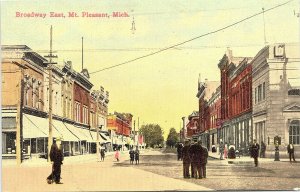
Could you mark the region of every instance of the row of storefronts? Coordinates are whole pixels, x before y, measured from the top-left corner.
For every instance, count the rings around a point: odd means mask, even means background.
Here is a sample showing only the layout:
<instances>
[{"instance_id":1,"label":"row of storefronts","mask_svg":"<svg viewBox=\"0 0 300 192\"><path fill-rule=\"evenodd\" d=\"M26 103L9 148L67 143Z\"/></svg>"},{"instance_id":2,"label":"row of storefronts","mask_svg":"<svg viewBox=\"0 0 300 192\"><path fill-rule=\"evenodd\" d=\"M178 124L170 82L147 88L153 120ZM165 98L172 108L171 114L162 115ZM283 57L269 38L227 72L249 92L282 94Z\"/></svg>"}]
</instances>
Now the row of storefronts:
<instances>
[{"instance_id":1,"label":"row of storefronts","mask_svg":"<svg viewBox=\"0 0 300 192\"><path fill-rule=\"evenodd\" d=\"M185 138L200 140L211 150L212 146L220 144L221 141L229 145L233 145L242 152L247 150L255 138L260 144L264 143L267 149L266 154L270 157L274 156L275 142L279 140L279 149L286 152L286 146L290 143L294 144L296 150L300 151L300 81L298 75L300 71L299 62L296 58L300 58L300 47L296 44L281 44L269 45L260 50L254 58L248 57L234 57L231 50L229 48L218 64L221 76L220 82L208 81L201 82L199 79L197 96L199 100L199 115L195 120L195 117L188 119L198 122L197 130L188 123L183 132L188 133ZM287 153L280 153L284 155Z\"/></svg>"},{"instance_id":2,"label":"row of storefronts","mask_svg":"<svg viewBox=\"0 0 300 192\"><path fill-rule=\"evenodd\" d=\"M80 73L74 70L71 61L64 61L61 63L49 66L47 59L35 52L25 45L2 45L1 49L2 53L2 63L1 67L2 83L2 110L1 114L2 126L2 158L16 158L17 154L22 154L23 158L34 155L42 157L46 157L48 149L48 138L56 139L61 137L65 156L89 154L97 152L97 146L103 145L107 151L119 149L128 149L138 143L138 139L136 134L132 134L132 114L129 119L126 113L120 115L126 117L121 119L122 129L118 129L108 128L108 114L109 92L104 90L102 86L93 90L93 85L89 78L89 73L87 69L82 69ZM52 122L49 118L50 114L49 110L50 106L52 110ZM51 87L52 91L50 93L50 82L52 81ZM97 128L100 133L97 138ZM143 141L139 146L144 146ZM52 74L50 78L50 69ZM50 104L50 96L52 101Z\"/></svg>"}]
</instances>

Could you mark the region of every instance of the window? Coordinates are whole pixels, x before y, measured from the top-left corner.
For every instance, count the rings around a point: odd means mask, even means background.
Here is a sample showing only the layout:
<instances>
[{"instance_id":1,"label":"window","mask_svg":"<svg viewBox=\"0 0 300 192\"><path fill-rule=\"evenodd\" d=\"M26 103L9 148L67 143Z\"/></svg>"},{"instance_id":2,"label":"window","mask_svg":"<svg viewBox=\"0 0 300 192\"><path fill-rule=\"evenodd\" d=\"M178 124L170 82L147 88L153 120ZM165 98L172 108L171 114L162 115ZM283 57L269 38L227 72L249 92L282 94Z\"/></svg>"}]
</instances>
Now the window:
<instances>
[{"instance_id":1,"label":"window","mask_svg":"<svg viewBox=\"0 0 300 192\"><path fill-rule=\"evenodd\" d=\"M255 105L257 102L257 88L255 88Z\"/></svg>"},{"instance_id":2,"label":"window","mask_svg":"<svg viewBox=\"0 0 300 192\"><path fill-rule=\"evenodd\" d=\"M265 82L259 85L255 88L255 104L263 100L265 100L266 96L265 98L265 91L266 93L265 88Z\"/></svg>"},{"instance_id":3,"label":"window","mask_svg":"<svg viewBox=\"0 0 300 192\"><path fill-rule=\"evenodd\" d=\"M83 106L83 122L84 124L88 124L88 107L84 105Z\"/></svg>"},{"instance_id":4,"label":"window","mask_svg":"<svg viewBox=\"0 0 300 192\"><path fill-rule=\"evenodd\" d=\"M289 131L289 142L293 144L298 144L299 146L300 142L300 121L298 120L292 120L290 124Z\"/></svg>"},{"instance_id":5,"label":"window","mask_svg":"<svg viewBox=\"0 0 300 192\"><path fill-rule=\"evenodd\" d=\"M262 98L264 101L265 97L265 82L261 85L263 85L262 88Z\"/></svg>"},{"instance_id":6,"label":"window","mask_svg":"<svg viewBox=\"0 0 300 192\"><path fill-rule=\"evenodd\" d=\"M80 122L80 103L79 102L75 102L74 111L74 120L78 122Z\"/></svg>"},{"instance_id":7,"label":"window","mask_svg":"<svg viewBox=\"0 0 300 192\"><path fill-rule=\"evenodd\" d=\"M291 89L288 91L288 95L295 95L300 96L300 89Z\"/></svg>"},{"instance_id":8,"label":"window","mask_svg":"<svg viewBox=\"0 0 300 192\"><path fill-rule=\"evenodd\" d=\"M259 85L258 88L258 101L259 103L262 99L262 85Z\"/></svg>"}]
</instances>

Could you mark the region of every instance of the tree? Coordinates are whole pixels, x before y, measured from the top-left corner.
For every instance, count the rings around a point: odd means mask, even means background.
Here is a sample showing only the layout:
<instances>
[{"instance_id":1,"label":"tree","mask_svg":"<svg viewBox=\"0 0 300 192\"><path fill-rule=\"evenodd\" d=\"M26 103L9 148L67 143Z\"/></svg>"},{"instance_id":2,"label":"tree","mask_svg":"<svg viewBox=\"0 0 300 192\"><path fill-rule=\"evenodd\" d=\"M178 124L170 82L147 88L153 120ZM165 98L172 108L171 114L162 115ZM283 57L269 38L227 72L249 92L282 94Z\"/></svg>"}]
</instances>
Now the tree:
<instances>
[{"instance_id":1,"label":"tree","mask_svg":"<svg viewBox=\"0 0 300 192\"><path fill-rule=\"evenodd\" d=\"M139 134L143 135L146 145L152 147L156 146L163 145L164 138L163 137L163 131L161 127L157 124L148 124L146 125L142 125L140 129L139 130Z\"/></svg>"},{"instance_id":2,"label":"tree","mask_svg":"<svg viewBox=\"0 0 300 192\"><path fill-rule=\"evenodd\" d=\"M171 128L168 135L167 140L166 142L167 146L171 147L175 147L176 143L179 142L179 136L175 129L176 128Z\"/></svg>"}]
</instances>

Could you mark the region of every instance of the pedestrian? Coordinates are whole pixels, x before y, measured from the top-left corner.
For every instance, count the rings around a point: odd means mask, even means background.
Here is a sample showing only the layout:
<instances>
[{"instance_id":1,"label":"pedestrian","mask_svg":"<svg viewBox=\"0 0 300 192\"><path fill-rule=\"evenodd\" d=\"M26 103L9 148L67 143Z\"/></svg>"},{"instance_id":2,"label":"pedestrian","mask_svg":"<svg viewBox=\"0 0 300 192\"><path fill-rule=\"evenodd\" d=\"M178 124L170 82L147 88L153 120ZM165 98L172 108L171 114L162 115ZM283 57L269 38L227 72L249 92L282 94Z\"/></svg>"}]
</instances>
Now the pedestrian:
<instances>
[{"instance_id":1,"label":"pedestrian","mask_svg":"<svg viewBox=\"0 0 300 192\"><path fill-rule=\"evenodd\" d=\"M101 160L102 161L104 161L105 155L105 148L102 143L100 150Z\"/></svg>"},{"instance_id":2,"label":"pedestrian","mask_svg":"<svg viewBox=\"0 0 300 192\"><path fill-rule=\"evenodd\" d=\"M119 150L118 148L115 153L115 158L118 162L119 160L119 155L120 157Z\"/></svg>"},{"instance_id":3,"label":"pedestrian","mask_svg":"<svg viewBox=\"0 0 300 192\"><path fill-rule=\"evenodd\" d=\"M191 161L189 153L190 146L190 142L189 141L185 141L184 146L182 149L182 153L183 169L183 177L186 178L190 178L189 170L190 168Z\"/></svg>"},{"instance_id":4,"label":"pedestrian","mask_svg":"<svg viewBox=\"0 0 300 192\"><path fill-rule=\"evenodd\" d=\"M178 143L177 146L177 153L178 161L181 160L182 160L182 147L183 149L182 143Z\"/></svg>"},{"instance_id":5,"label":"pedestrian","mask_svg":"<svg viewBox=\"0 0 300 192\"><path fill-rule=\"evenodd\" d=\"M196 148L196 144L193 140L192 143L190 146L189 151L189 155L191 162L191 177L194 178L195 178L195 173L196 163L197 162L193 161L193 156L195 152Z\"/></svg>"},{"instance_id":6,"label":"pedestrian","mask_svg":"<svg viewBox=\"0 0 300 192\"><path fill-rule=\"evenodd\" d=\"M50 184L54 181L57 184L62 184L62 182L60 182L61 176L60 178L61 172L61 165L63 164L63 160L64 158L63 153L61 147L61 138L56 138L53 143L50 150L50 158L52 165L52 169L51 173L47 178L47 183Z\"/></svg>"},{"instance_id":7,"label":"pedestrian","mask_svg":"<svg viewBox=\"0 0 300 192\"><path fill-rule=\"evenodd\" d=\"M201 159L203 155L203 150L200 144L201 141L199 141L195 144L195 148L192 160L193 163L194 161L194 176L197 180L198 177L198 179L202 179L203 175L202 177L201 168L201 162L202 164L201 160L203 159Z\"/></svg>"},{"instance_id":8,"label":"pedestrian","mask_svg":"<svg viewBox=\"0 0 300 192\"><path fill-rule=\"evenodd\" d=\"M199 141L199 142L202 152L200 160L200 178L206 178L206 169L208 154L208 149L204 146L202 145L202 141Z\"/></svg>"},{"instance_id":9,"label":"pedestrian","mask_svg":"<svg viewBox=\"0 0 300 192\"><path fill-rule=\"evenodd\" d=\"M251 151L251 157L255 158L254 159L255 167L259 166L258 165L258 161L259 151L260 147L256 140L255 138L254 141L251 147L250 153Z\"/></svg>"},{"instance_id":10,"label":"pedestrian","mask_svg":"<svg viewBox=\"0 0 300 192\"><path fill-rule=\"evenodd\" d=\"M261 158L265 158L265 156L266 146L264 142L262 140L261 145L260 159Z\"/></svg>"},{"instance_id":11,"label":"pedestrian","mask_svg":"<svg viewBox=\"0 0 300 192\"><path fill-rule=\"evenodd\" d=\"M131 148L129 152L130 158L130 164L133 164L134 160L135 153L132 148Z\"/></svg>"},{"instance_id":12,"label":"pedestrian","mask_svg":"<svg viewBox=\"0 0 300 192\"><path fill-rule=\"evenodd\" d=\"M228 157L228 151L227 142L225 142L224 149L224 159L227 159Z\"/></svg>"},{"instance_id":13,"label":"pedestrian","mask_svg":"<svg viewBox=\"0 0 300 192\"><path fill-rule=\"evenodd\" d=\"M137 146L134 154L136 165L139 164L139 156L140 152L138 148Z\"/></svg>"},{"instance_id":14,"label":"pedestrian","mask_svg":"<svg viewBox=\"0 0 300 192\"><path fill-rule=\"evenodd\" d=\"M225 159L223 157L224 151L224 147L225 147L222 141L221 141L219 146L220 160L221 160Z\"/></svg>"},{"instance_id":15,"label":"pedestrian","mask_svg":"<svg viewBox=\"0 0 300 192\"><path fill-rule=\"evenodd\" d=\"M287 151L289 154L290 163L292 158L295 163L294 150L294 146L291 142L287 147Z\"/></svg>"}]
</instances>

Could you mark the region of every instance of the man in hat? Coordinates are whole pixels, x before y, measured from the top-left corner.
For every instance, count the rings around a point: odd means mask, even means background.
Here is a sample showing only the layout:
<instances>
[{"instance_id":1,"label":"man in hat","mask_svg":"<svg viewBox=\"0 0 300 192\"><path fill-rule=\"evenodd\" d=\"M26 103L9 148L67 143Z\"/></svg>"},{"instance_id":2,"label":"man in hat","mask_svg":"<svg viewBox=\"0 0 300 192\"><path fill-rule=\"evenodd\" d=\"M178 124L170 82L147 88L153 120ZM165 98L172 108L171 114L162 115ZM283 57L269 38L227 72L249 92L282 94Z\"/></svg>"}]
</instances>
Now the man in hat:
<instances>
[{"instance_id":1,"label":"man in hat","mask_svg":"<svg viewBox=\"0 0 300 192\"><path fill-rule=\"evenodd\" d=\"M259 166L258 165L258 161L259 151L260 147L255 138L254 141L251 147L251 157L255 158L254 159L255 167Z\"/></svg>"},{"instance_id":2,"label":"man in hat","mask_svg":"<svg viewBox=\"0 0 300 192\"><path fill-rule=\"evenodd\" d=\"M294 146L291 142L287 147L287 151L289 154L289 158L291 163L292 162L292 158L294 162L296 161L294 155Z\"/></svg>"},{"instance_id":3,"label":"man in hat","mask_svg":"<svg viewBox=\"0 0 300 192\"><path fill-rule=\"evenodd\" d=\"M182 149L182 153L183 167L183 177L186 178L190 178L189 169L191 162L189 154L190 144L190 142L189 141L185 141L184 146Z\"/></svg>"},{"instance_id":4,"label":"man in hat","mask_svg":"<svg viewBox=\"0 0 300 192\"><path fill-rule=\"evenodd\" d=\"M192 140L191 143L189 150L189 155L191 162L191 177L194 178L195 176L196 162L194 160L197 158L194 158L194 153L195 155L196 149L197 147L195 142Z\"/></svg>"},{"instance_id":5,"label":"man in hat","mask_svg":"<svg viewBox=\"0 0 300 192\"><path fill-rule=\"evenodd\" d=\"M201 146L200 145L200 141L199 141L194 144L195 148L194 147L194 152L192 160L193 163L194 161L194 176L197 180L198 177L198 179L202 179L201 168L201 158L203 154L203 150Z\"/></svg>"},{"instance_id":6,"label":"man in hat","mask_svg":"<svg viewBox=\"0 0 300 192\"><path fill-rule=\"evenodd\" d=\"M208 155L208 150L204 145L203 147L202 142L201 140L198 142L202 150L200 151L202 151L200 159L200 178L206 178L206 167Z\"/></svg>"},{"instance_id":7,"label":"man in hat","mask_svg":"<svg viewBox=\"0 0 300 192\"><path fill-rule=\"evenodd\" d=\"M50 154L50 159L52 163L52 172L47 178L48 185L49 184L51 184L53 179L56 184L63 184L60 182L61 176L60 178L61 172L61 165L63 164L62 162L64 158L63 153L61 148L61 144L62 138L56 138L53 143L51 147Z\"/></svg>"}]
</instances>

